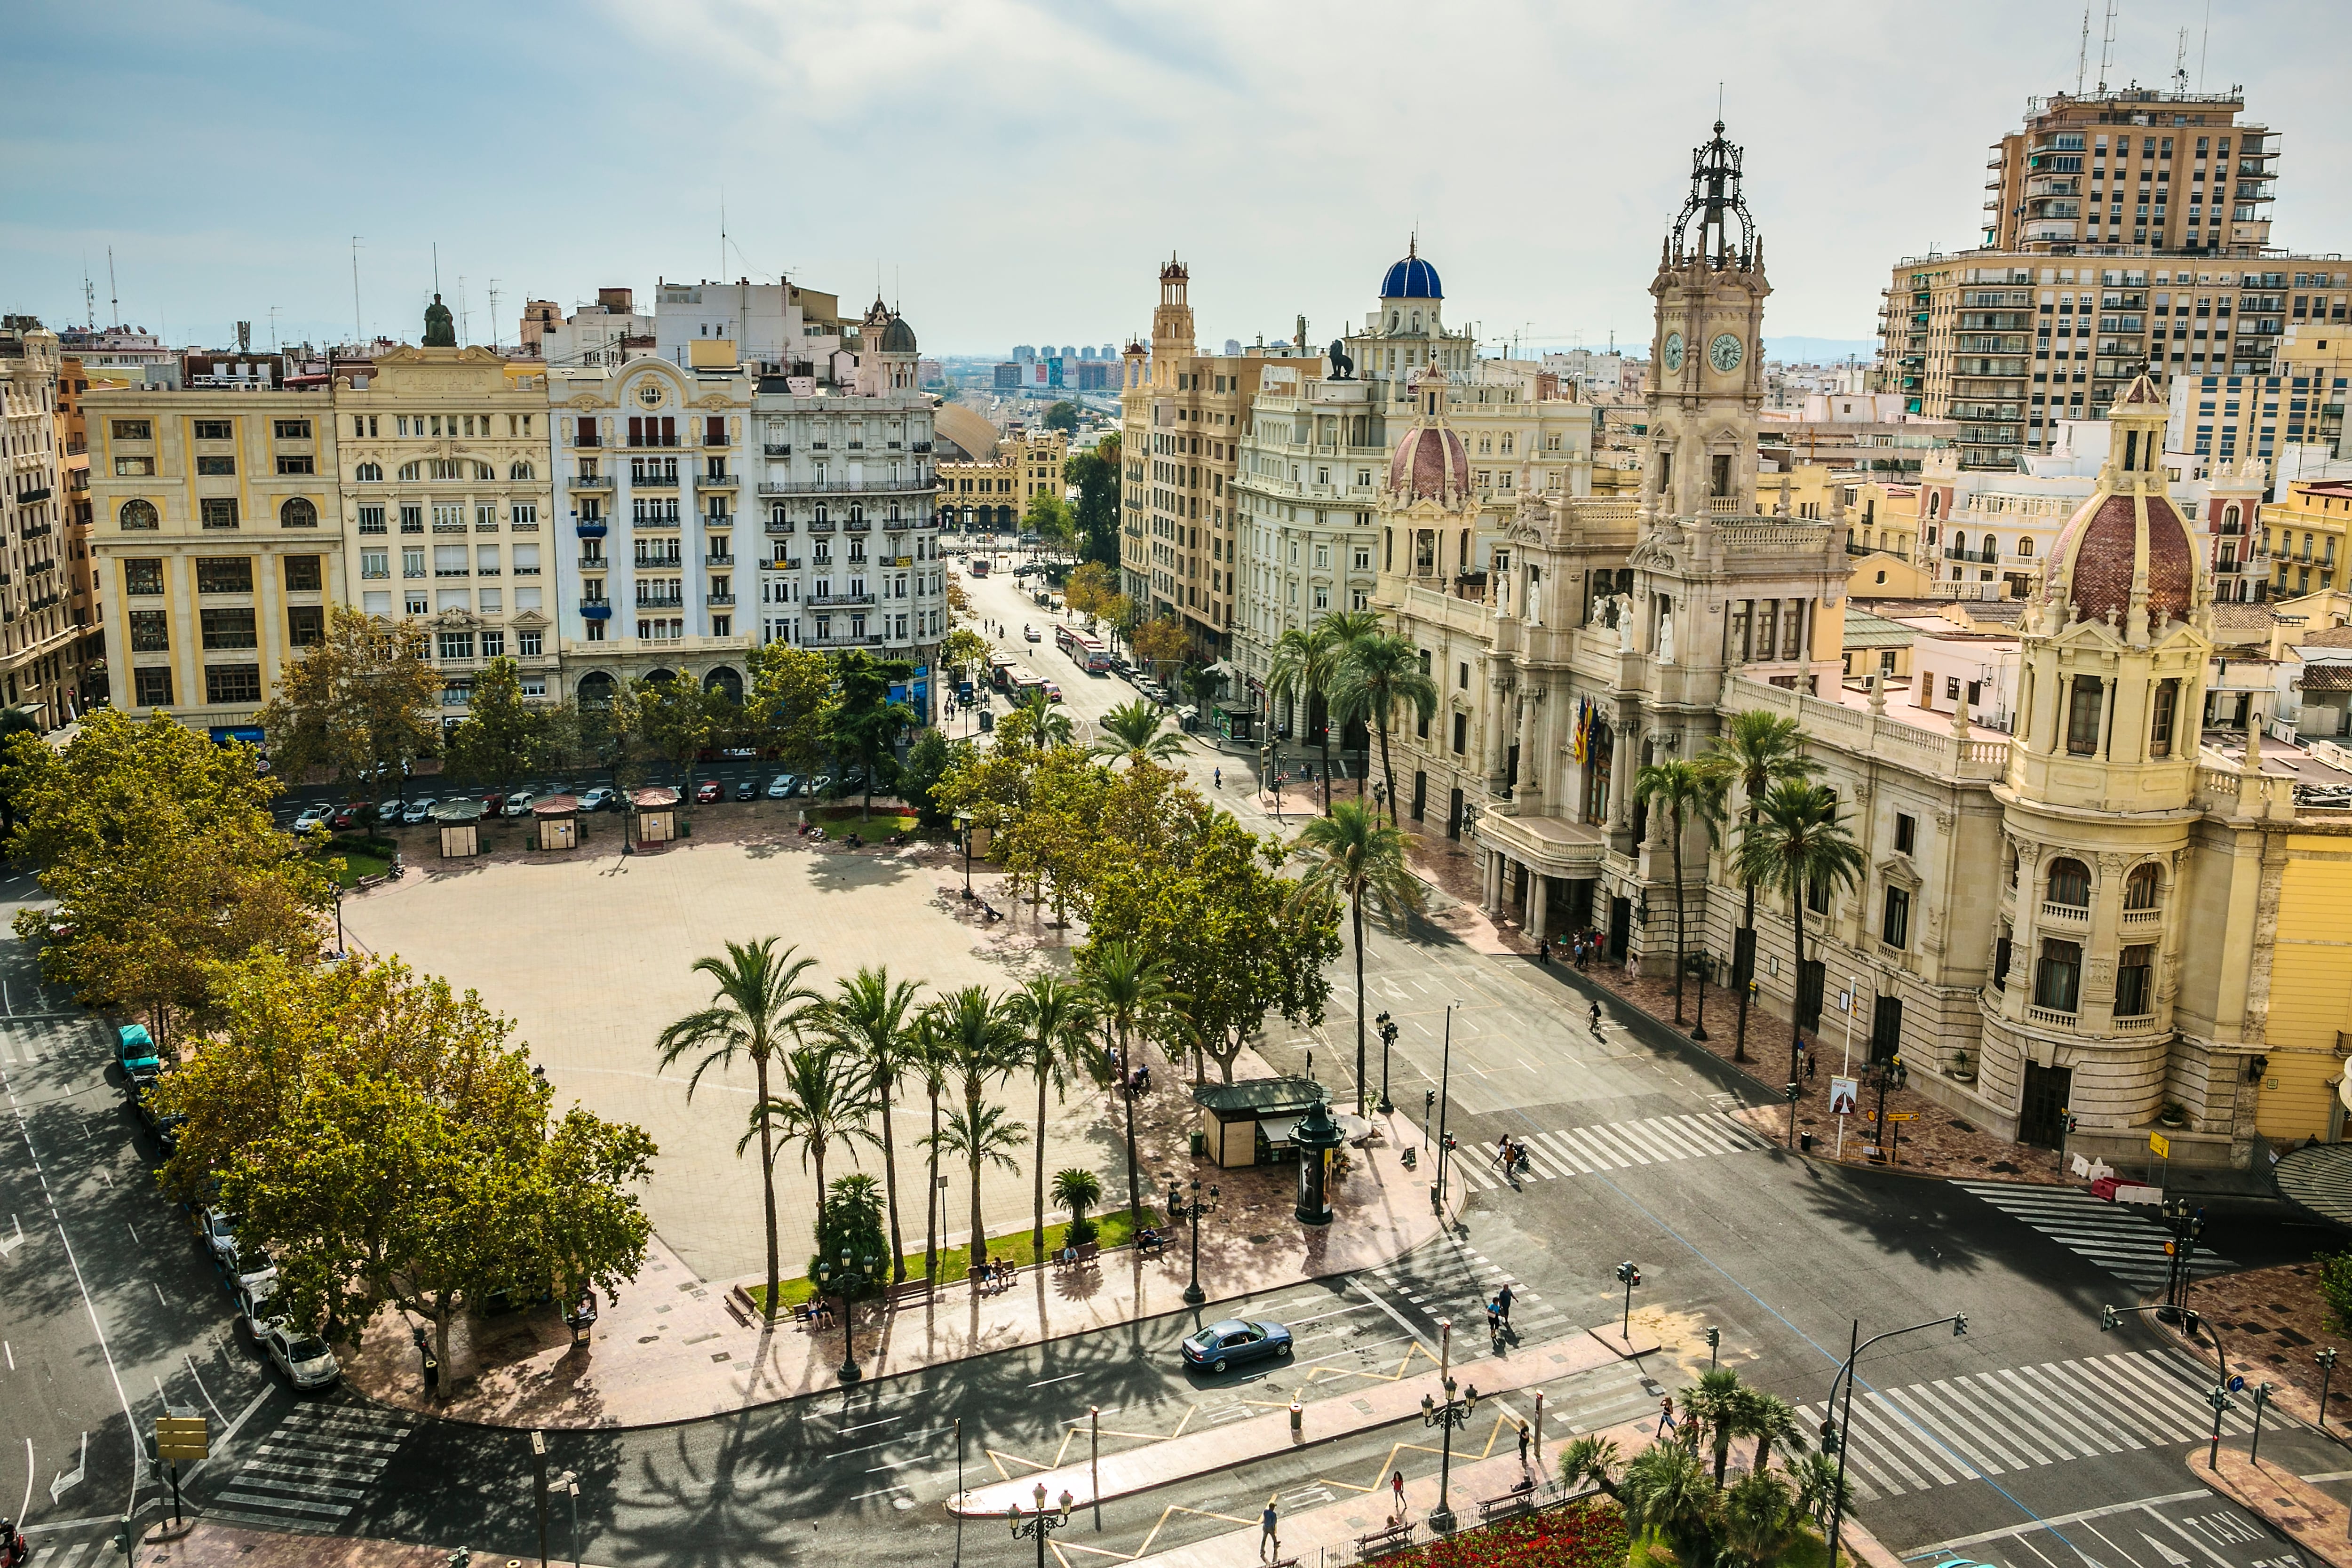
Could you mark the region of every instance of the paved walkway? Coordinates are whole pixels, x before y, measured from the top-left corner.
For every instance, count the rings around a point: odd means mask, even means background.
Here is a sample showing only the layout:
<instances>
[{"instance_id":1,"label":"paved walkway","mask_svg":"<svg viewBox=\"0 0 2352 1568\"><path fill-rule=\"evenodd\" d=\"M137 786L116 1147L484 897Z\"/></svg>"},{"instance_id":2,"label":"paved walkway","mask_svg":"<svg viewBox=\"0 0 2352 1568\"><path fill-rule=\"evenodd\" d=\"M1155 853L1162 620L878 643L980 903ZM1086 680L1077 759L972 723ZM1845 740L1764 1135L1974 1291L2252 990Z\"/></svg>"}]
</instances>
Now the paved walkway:
<instances>
[{"instance_id":1,"label":"paved walkway","mask_svg":"<svg viewBox=\"0 0 2352 1568\"><path fill-rule=\"evenodd\" d=\"M2312 1554L2336 1568L2352 1568L2352 1540L2347 1540L2347 1529L2352 1529L2352 1506L2329 1495L2281 1466L2253 1461L2241 1446L2225 1441L2219 1451L2219 1469L2207 1467L2205 1451L2194 1448L2187 1457L2188 1470L2198 1484L2216 1488L2258 1515Z\"/></svg>"},{"instance_id":2,"label":"paved walkway","mask_svg":"<svg viewBox=\"0 0 2352 1568\"><path fill-rule=\"evenodd\" d=\"M454 1376L435 1415L506 1426L631 1427L691 1419L787 1399L836 1385L845 1341L839 1327L818 1331L788 1321L764 1327L732 1300L726 1285L701 1279L656 1238L644 1274L601 1314L591 1346L578 1350L548 1313L495 1321L485 1346L453 1343ZM982 1296L963 1281L946 1286L936 1300L887 1311L867 1303L856 1312L856 1358L866 1377L887 1375L1182 1310L1191 1261L1190 1237L1179 1229L1160 1258L1146 1260L1120 1248L1076 1269L1024 1269L1013 1287ZM1243 1204L1239 1183L1202 1230L1201 1281L1212 1303L1362 1268L1396 1258L1438 1235L1424 1181L1402 1168L1395 1137L1357 1154L1355 1168L1334 1194L1335 1223L1320 1229L1297 1224L1286 1204ZM373 1323L346 1373L367 1395L400 1408L425 1409L418 1354L407 1320L388 1311Z\"/></svg>"},{"instance_id":3,"label":"paved walkway","mask_svg":"<svg viewBox=\"0 0 2352 1568\"><path fill-rule=\"evenodd\" d=\"M134 1557L137 1568L447 1568L450 1549L362 1538L252 1531L197 1521L183 1540L142 1542ZM507 1559L478 1552L474 1561L483 1568L493 1568Z\"/></svg>"}]
</instances>

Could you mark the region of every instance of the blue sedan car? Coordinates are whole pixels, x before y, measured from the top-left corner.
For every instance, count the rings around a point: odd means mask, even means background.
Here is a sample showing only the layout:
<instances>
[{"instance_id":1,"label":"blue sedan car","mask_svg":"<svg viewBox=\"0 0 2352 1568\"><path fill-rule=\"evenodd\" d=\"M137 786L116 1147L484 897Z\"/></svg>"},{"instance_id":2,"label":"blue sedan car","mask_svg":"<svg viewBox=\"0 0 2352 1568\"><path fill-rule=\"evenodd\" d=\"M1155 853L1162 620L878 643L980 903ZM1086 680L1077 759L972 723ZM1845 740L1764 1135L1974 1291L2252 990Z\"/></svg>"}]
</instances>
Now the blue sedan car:
<instances>
[{"instance_id":1,"label":"blue sedan car","mask_svg":"<svg viewBox=\"0 0 2352 1568\"><path fill-rule=\"evenodd\" d=\"M1182 1356L1187 1366L1222 1373L1233 1366L1261 1359L1286 1359L1293 1352L1292 1335L1286 1326L1274 1322L1229 1320L1211 1324L1182 1341Z\"/></svg>"}]
</instances>

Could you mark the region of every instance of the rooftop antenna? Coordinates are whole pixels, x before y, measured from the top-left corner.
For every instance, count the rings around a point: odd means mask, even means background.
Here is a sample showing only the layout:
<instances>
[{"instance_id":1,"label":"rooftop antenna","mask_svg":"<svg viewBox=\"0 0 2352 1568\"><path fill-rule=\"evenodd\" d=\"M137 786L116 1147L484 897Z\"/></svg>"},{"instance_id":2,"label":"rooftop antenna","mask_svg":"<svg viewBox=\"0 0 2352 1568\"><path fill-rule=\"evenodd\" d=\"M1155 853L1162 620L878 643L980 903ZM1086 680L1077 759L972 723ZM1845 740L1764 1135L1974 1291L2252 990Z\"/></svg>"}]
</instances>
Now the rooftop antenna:
<instances>
[{"instance_id":1,"label":"rooftop antenna","mask_svg":"<svg viewBox=\"0 0 2352 1568\"><path fill-rule=\"evenodd\" d=\"M2116 22L2118 0L2106 0L2098 92L2104 98L2108 90L2108 73L2112 68Z\"/></svg>"},{"instance_id":2,"label":"rooftop antenna","mask_svg":"<svg viewBox=\"0 0 2352 1568\"><path fill-rule=\"evenodd\" d=\"M437 265L437 242L432 242L432 262L434 283L434 290L437 298L440 291L440 282Z\"/></svg>"},{"instance_id":3,"label":"rooftop antenna","mask_svg":"<svg viewBox=\"0 0 2352 1568\"><path fill-rule=\"evenodd\" d=\"M2090 8L2087 3L2084 9L2078 44L2078 62L2075 98L2081 98L2087 73L2087 41Z\"/></svg>"},{"instance_id":4,"label":"rooftop antenna","mask_svg":"<svg viewBox=\"0 0 2352 1568\"><path fill-rule=\"evenodd\" d=\"M112 324L119 327L122 319L120 308L119 294L112 247L108 247L108 259L110 280L110 307L113 319Z\"/></svg>"},{"instance_id":5,"label":"rooftop antenna","mask_svg":"<svg viewBox=\"0 0 2352 1568\"><path fill-rule=\"evenodd\" d=\"M272 353L278 353L279 345L275 322L275 318L280 308L273 304L268 308Z\"/></svg>"},{"instance_id":6,"label":"rooftop antenna","mask_svg":"<svg viewBox=\"0 0 2352 1568\"><path fill-rule=\"evenodd\" d=\"M2186 37L2187 29L2183 26L2178 30L2178 39L2176 54L2176 68L2173 74L2174 89L2177 94L2186 95L2188 89L2188 74L2185 64Z\"/></svg>"},{"instance_id":7,"label":"rooftop antenna","mask_svg":"<svg viewBox=\"0 0 2352 1568\"><path fill-rule=\"evenodd\" d=\"M2198 75L2198 91L2204 92L2207 54L2210 37L2210 0L2206 0L2203 23L2200 31L2200 69Z\"/></svg>"},{"instance_id":8,"label":"rooftop antenna","mask_svg":"<svg viewBox=\"0 0 2352 1568\"><path fill-rule=\"evenodd\" d=\"M499 300L499 280L494 278L488 281L488 292L489 309L493 322L493 342L491 346L494 353L498 352L499 344L498 300Z\"/></svg>"},{"instance_id":9,"label":"rooftop antenna","mask_svg":"<svg viewBox=\"0 0 2352 1568\"><path fill-rule=\"evenodd\" d=\"M460 275L457 280L457 290L459 298L457 311L458 336L461 345L470 342L467 326L468 316L464 276Z\"/></svg>"},{"instance_id":10,"label":"rooftop antenna","mask_svg":"<svg viewBox=\"0 0 2352 1568\"><path fill-rule=\"evenodd\" d=\"M363 346L365 340L361 310L360 277L356 252L362 243L362 237L353 236L351 239L353 285L355 330L354 340L355 346Z\"/></svg>"},{"instance_id":11,"label":"rooftop antenna","mask_svg":"<svg viewBox=\"0 0 2352 1568\"><path fill-rule=\"evenodd\" d=\"M86 318L86 329L93 332L95 329L94 300L94 289L89 277L86 258L83 262Z\"/></svg>"}]
</instances>

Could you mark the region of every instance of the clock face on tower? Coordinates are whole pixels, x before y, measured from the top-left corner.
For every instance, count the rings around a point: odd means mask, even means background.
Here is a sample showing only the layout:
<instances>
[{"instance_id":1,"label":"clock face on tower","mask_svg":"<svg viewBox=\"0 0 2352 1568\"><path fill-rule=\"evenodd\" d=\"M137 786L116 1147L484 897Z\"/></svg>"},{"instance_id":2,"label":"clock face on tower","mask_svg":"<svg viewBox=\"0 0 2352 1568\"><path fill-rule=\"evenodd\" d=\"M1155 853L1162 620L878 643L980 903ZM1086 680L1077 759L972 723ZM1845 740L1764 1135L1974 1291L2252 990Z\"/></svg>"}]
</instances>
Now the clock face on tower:
<instances>
[{"instance_id":1,"label":"clock face on tower","mask_svg":"<svg viewBox=\"0 0 2352 1568\"><path fill-rule=\"evenodd\" d=\"M1664 342L1662 354L1664 368L1670 373L1678 373L1682 367L1685 354L1685 342L1679 331L1670 331Z\"/></svg>"},{"instance_id":2,"label":"clock face on tower","mask_svg":"<svg viewBox=\"0 0 2352 1568\"><path fill-rule=\"evenodd\" d=\"M1709 346L1709 359L1715 369L1721 374L1729 374L1738 367L1743 358L1744 345L1737 335L1727 332L1714 338Z\"/></svg>"}]
</instances>

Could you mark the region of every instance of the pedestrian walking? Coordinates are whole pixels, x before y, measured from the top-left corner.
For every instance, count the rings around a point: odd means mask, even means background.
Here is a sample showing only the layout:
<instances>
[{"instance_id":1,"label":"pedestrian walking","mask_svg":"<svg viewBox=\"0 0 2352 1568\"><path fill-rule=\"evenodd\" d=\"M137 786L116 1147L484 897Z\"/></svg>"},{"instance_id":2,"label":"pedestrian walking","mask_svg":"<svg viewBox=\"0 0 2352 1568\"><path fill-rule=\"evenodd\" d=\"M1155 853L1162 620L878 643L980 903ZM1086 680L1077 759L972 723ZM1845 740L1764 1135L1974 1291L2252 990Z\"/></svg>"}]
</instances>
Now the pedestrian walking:
<instances>
[{"instance_id":1,"label":"pedestrian walking","mask_svg":"<svg viewBox=\"0 0 2352 1568\"><path fill-rule=\"evenodd\" d=\"M1518 1456L1523 1470L1528 1468L1531 1434L1529 1425L1524 1421L1520 1421L1517 1426Z\"/></svg>"},{"instance_id":2,"label":"pedestrian walking","mask_svg":"<svg viewBox=\"0 0 2352 1568\"><path fill-rule=\"evenodd\" d=\"M1392 1471L1390 1484L1396 1502L1396 1517L1401 1522L1407 1516L1407 1506L1405 1495L1405 1483L1400 1468Z\"/></svg>"},{"instance_id":3,"label":"pedestrian walking","mask_svg":"<svg viewBox=\"0 0 2352 1568\"><path fill-rule=\"evenodd\" d=\"M1497 1294L1496 1300L1503 1323L1507 1328L1510 1321L1510 1312L1514 1296L1510 1284L1507 1281L1501 1288Z\"/></svg>"},{"instance_id":4,"label":"pedestrian walking","mask_svg":"<svg viewBox=\"0 0 2352 1568\"><path fill-rule=\"evenodd\" d=\"M1656 1436L1662 1440L1667 1433L1675 1429L1674 1400L1670 1394L1661 1398L1661 1415Z\"/></svg>"},{"instance_id":5,"label":"pedestrian walking","mask_svg":"<svg viewBox=\"0 0 2352 1568\"><path fill-rule=\"evenodd\" d=\"M1267 1560L1270 1556L1278 1559L1279 1554L1277 1529L1278 1520L1275 1500L1270 1497L1262 1515L1261 1560Z\"/></svg>"},{"instance_id":6,"label":"pedestrian walking","mask_svg":"<svg viewBox=\"0 0 2352 1568\"><path fill-rule=\"evenodd\" d=\"M1602 1010L1597 999L1591 1005L1589 1016L1591 1029L1597 1038L1601 1034L1602 1016Z\"/></svg>"},{"instance_id":7,"label":"pedestrian walking","mask_svg":"<svg viewBox=\"0 0 2352 1568\"><path fill-rule=\"evenodd\" d=\"M1214 787L1222 789L1222 770L1220 766L1212 769Z\"/></svg>"},{"instance_id":8,"label":"pedestrian walking","mask_svg":"<svg viewBox=\"0 0 2352 1568\"><path fill-rule=\"evenodd\" d=\"M1490 1335L1490 1347L1499 1351L1502 1339L1502 1321L1498 1303L1491 1299L1486 1305L1486 1309Z\"/></svg>"},{"instance_id":9,"label":"pedestrian walking","mask_svg":"<svg viewBox=\"0 0 2352 1568\"><path fill-rule=\"evenodd\" d=\"M1538 938L1536 954L1537 961L1540 966L1549 966L1549 942Z\"/></svg>"}]
</instances>

